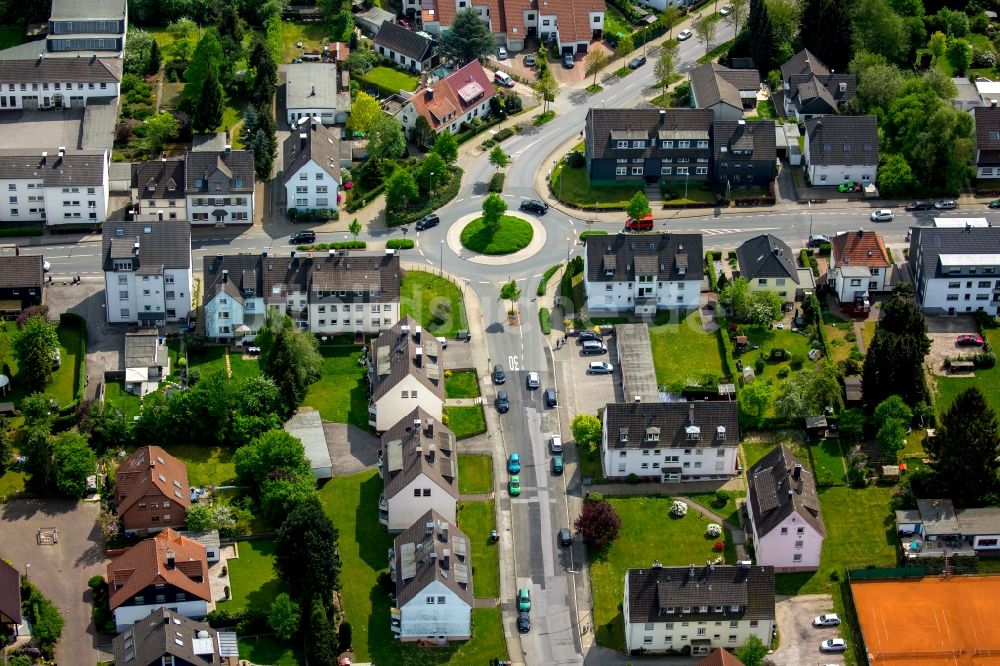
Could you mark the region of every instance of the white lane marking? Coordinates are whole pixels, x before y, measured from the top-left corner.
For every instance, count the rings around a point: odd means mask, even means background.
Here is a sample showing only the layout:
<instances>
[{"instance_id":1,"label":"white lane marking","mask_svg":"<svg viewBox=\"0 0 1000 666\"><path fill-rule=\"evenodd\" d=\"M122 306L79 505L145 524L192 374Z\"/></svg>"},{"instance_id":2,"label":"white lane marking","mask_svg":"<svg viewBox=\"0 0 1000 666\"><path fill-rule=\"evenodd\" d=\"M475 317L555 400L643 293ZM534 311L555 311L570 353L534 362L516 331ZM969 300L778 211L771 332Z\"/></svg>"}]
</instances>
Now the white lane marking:
<instances>
[{"instance_id":1,"label":"white lane marking","mask_svg":"<svg viewBox=\"0 0 1000 666\"><path fill-rule=\"evenodd\" d=\"M460 203L460 202L464 201L464 198L461 198L456 200L456 203Z\"/></svg>"},{"instance_id":2,"label":"white lane marking","mask_svg":"<svg viewBox=\"0 0 1000 666\"><path fill-rule=\"evenodd\" d=\"M522 148L512 154L512 156L519 156L540 140L541 139L536 139L536 140L528 144Z\"/></svg>"}]
</instances>

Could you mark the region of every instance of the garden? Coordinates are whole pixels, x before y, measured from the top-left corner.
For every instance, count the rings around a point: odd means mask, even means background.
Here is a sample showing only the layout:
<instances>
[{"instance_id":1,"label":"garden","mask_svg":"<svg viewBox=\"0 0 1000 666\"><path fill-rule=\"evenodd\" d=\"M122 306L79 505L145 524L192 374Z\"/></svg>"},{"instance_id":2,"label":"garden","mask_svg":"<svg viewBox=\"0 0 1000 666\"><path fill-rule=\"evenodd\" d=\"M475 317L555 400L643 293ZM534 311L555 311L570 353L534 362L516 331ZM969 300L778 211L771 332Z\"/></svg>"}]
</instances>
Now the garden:
<instances>
[{"instance_id":1,"label":"garden","mask_svg":"<svg viewBox=\"0 0 1000 666\"><path fill-rule=\"evenodd\" d=\"M679 320L650 325L650 338L657 383L671 392L679 393L689 386L710 386L714 388L728 373L720 355L720 347L717 333L703 331L700 313L696 311Z\"/></svg>"},{"instance_id":2,"label":"garden","mask_svg":"<svg viewBox=\"0 0 1000 666\"><path fill-rule=\"evenodd\" d=\"M364 382L366 367L359 364L362 349L356 345L332 344L320 344L319 351L323 358L322 375L320 380L310 385L302 405L317 408L323 421L338 423L348 423L367 431L369 418L367 386Z\"/></svg>"},{"instance_id":3,"label":"garden","mask_svg":"<svg viewBox=\"0 0 1000 666\"><path fill-rule=\"evenodd\" d=\"M975 370L975 378L934 375L933 380L936 385L936 404L938 413L942 413L949 408L956 397L964 390L972 386L978 387L986 398L988 404L995 412L1000 413L1000 366L995 366L991 368L979 368ZM1000 329L985 328L982 333L990 350L1000 350Z\"/></svg>"},{"instance_id":4,"label":"garden","mask_svg":"<svg viewBox=\"0 0 1000 666\"><path fill-rule=\"evenodd\" d=\"M419 83L419 78L412 74L387 66L376 66L358 78L367 88L374 87L383 95L387 96L397 94L401 91L412 92L416 89Z\"/></svg>"},{"instance_id":5,"label":"garden","mask_svg":"<svg viewBox=\"0 0 1000 666\"><path fill-rule=\"evenodd\" d=\"M616 185L605 185L591 184L582 156L583 145L581 143L553 169L550 178L550 191L556 198L570 206L586 209L624 209L632 197L638 192L644 192L643 182L638 181ZM579 158L572 157L579 154Z\"/></svg>"},{"instance_id":6,"label":"garden","mask_svg":"<svg viewBox=\"0 0 1000 666\"><path fill-rule=\"evenodd\" d=\"M68 407L82 396L86 377L85 356L86 334L84 321L74 316L66 316L60 322L56 331L58 338L58 347L61 359L59 368L53 371L51 382L45 387L45 393L52 397L62 409ZM0 365L10 380L9 390L4 393L3 400L17 404L27 395L23 380L19 381L19 372L17 360L14 350L14 337L17 327L14 321L2 321L0 325Z\"/></svg>"},{"instance_id":7,"label":"garden","mask_svg":"<svg viewBox=\"0 0 1000 666\"><path fill-rule=\"evenodd\" d=\"M493 491L493 476L492 457L488 455L468 454L459 454L458 459L458 468L459 490L460 494L487 494Z\"/></svg>"},{"instance_id":8,"label":"garden","mask_svg":"<svg viewBox=\"0 0 1000 666\"><path fill-rule=\"evenodd\" d=\"M470 540L473 575L473 591L475 598L484 598L491 599L500 597L498 543L491 540L491 533L496 528L495 515L495 505L493 500L470 502L459 502L457 510L457 524Z\"/></svg>"},{"instance_id":9,"label":"garden","mask_svg":"<svg viewBox=\"0 0 1000 666\"><path fill-rule=\"evenodd\" d=\"M282 592L288 592L288 585L279 578L275 568L275 542L269 538L238 542L239 557L227 561L231 585L231 600L218 602L218 609L235 611L249 609L264 613L269 612L272 602Z\"/></svg>"},{"instance_id":10,"label":"garden","mask_svg":"<svg viewBox=\"0 0 1000 666\"><path fill-rule=\"evenodd\" d=\"M486 432L486 423L482 405L475 405L471 406L444 406L443 422L452 432L458 440L474 436Z\"/></svg>"},{"instance_id":11,"label":"garden","mask_svg":"<svg viewBox=\"0 0 1000 666\"><path fill-rule=\"evenodd\" d=\"M436 275L430 272L410 269L405 271L401 283L401 316L413 318L423 326L424 330L433 335L453 339L458 331L468 329L468 324L462 292L458 286L450 280Z\"/></svg>"},{"instance_id":12,"label":"garden","mask_svg":"<svg viewBox=\"0 0 1000 666\"><path fill-rule=\"evenodd\" d=\"M468 399L480 397L479 381L475 370L445 370L445 380L446 398L453 399Z\"/></svg>"}]
</instances>

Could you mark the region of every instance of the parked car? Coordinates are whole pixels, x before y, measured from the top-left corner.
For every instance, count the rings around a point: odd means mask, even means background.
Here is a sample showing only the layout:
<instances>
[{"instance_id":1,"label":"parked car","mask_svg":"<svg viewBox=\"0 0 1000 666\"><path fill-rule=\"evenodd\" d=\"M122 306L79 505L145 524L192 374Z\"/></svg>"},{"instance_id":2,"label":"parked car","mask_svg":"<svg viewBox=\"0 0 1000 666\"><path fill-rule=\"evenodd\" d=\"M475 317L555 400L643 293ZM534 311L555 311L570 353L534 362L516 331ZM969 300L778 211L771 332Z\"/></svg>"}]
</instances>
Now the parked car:
<instances>
[{"instance_id":1,"label":"parked car","mask_svg":"<svg viewBox=\"0 0 1000 666\"><path fill-rule=\"evenodd\" d=\"M832 652L841 653L846 651L846 643L844 639L838 638L833 638L821 642L820 649L823 652Z\"/></svg>"},{"instance_id":2,"label":"parked car","mask_svg":"<svg viewBox=\"0 0 1000 666\"><path fill-rule=\"evenodd\" d=\"M290 237L290 244L297 245L314 243L316 240L316 233L313 231L296 231Z\"/></svg>"},{"instance_id":3,"label":"parked car","mask_svg":"<svg viewBox=\"0 0 1000 666\"><path fill-rule=\"evenodd\" d=\"M891 222L894 216L892 211L888 209L878 209L880 210L873 211L870 216L870 220L876 222Z\"/></svg>"},{"instance_id":4,"label":"parked car","mask_svg":"<svg viewBox=\"0 0 1000 666\"><path fill-rule=\"evenodd\" d=\"M918 200L912 202L905 207L905 211L925 211L933 209L933 205L930 201Z\"/></svg>"},{"instance_id":5,"label":"parked car","mask_svg":"<svg viewBox=\"0 0 1000 666\"><path fill-rule=\"evenodd\" d=\"M574 56L571 54L564 54L562 61L564 68L570 69L574 68L575 64Z\"/></svg>"},{"instance_id":6,"label":"parked car","mask_svg":"<svg viewBox=\"0 0 1000 666\"><path fill-rule=\"evenodd\" d=\"M609 374L613 373L613 365L607 362L591 362L588 367L587 373L592 374Z\"/></svg>"},{"instance_id":7,"label":"parked car","mask_svg":"<svg viewBox=\"0 0 1000 666\"><path fill-rule=\"evenodd\" d=\"M431 228L438 225L440 223L440 219L438 215L434 213L431 213L418 220L415 226L416 230L420 231Z\"/></svg>"},{"instance_id":8,"label":"parked car","mask_svg":"<svg viewBox=\"0 0 1000 666\"><path fill-rule=\"evenodd\" d=\"M497 51L497 56L499 60L506 60L508 57L508 52L504 46L498 46Z\"/></svg>"},{"instance_id":9,"label":"parked car","mask_svg":"<svg viewBox=\"0 0 1000 666\"><path fill-rule=\"evenodd\" d=\"M557 394L555 388L546 388L543 393L543 401L546 407L551 408L555 408L557 405Z\"/></svg>"},{"instance_id":10,"label":"parked car","mask_svg":"<svg viewBox=\"0 0 1000 666\"><path fill-rule=\"evenodd\" d=\"M521 495L521 488L519 476L515 474L510 477L508 481L508 489L509 495L515 497Z\"/></svg>"},{"instance_id":11,"label":"parked car","mask_svg":"<svg viewBox=\"0 0 1000 666\"><path fill-rule=\"evenodd\" d=\"M988 205L988 208L993 209L1000 208L1000 199L999 199L991 201Z\"/></svg>"},{"instance_id":12,"label":"parked car","mask_svg":"<svg viewBox=\"0 0 1000 666\"><path fill-rule=\"evenodd\" d=\"M957 208L957 203L953 200L939 200L934 204L934 208L938 210L948 210Z\"/></svg>"},{"instance_id":13,"label":"parked car","mask_svg":"<svg viewBox=\"0 0 1000 666\"><path fill-rule=\"evenodd\" d=\"M582 344L581 355L600 355L608 352L607 347L602 342L596 341L586 341Z\"/></svg>"},{"instance_id":14,"label":"parked car","mask_svg":"<svg viewBox=\"0 0 1000 666\"><path fill-rule=\"evenodd\" d=\"M48 273L51 269L51 265L49 261L43 260L42 269L43 267L43 273Z\"/></svg>"},{"instance_id":15,"label":"parked car","mask_svg":"<svg viewBox=\"0 0 1000 666\"><path fill-rule=\"evenodd\" d=\"M561 441L561 436L557 435L553 435L550 439L549 445L549 449L551 453L556 454L561 454L563 451L563 445Z\"/></svg>"},{"instance_id":16,"label":"parked car","mask_svg":"<svg viewBox=\"0 0 1000 666\"><path fill-rule=\"evenodd\" d=\"M506 391L500 390L497 395L497 408L498 412L503 413L508 412L510 407L509 402L508 396Z\"/></svg>"},{"instance_id":17,"label":"parked car","mask_svg":"<svg viewBox=\"0 0 1000 666\"><path fill-rule=\"evenodd\" d=\"M861 185L852 181L848 181L843 183L838 186L838 191L842 193L847 193L860 191Z\"/></svg>"},{"instance_id":18,"label":"parked car","mask_svg":"<svg viewBox=\"0 0 1000 666\"><path fill-rule=\"evenodd\" d=\"M530 593L527 588L519 588L517 595L517 605L518 611L526 613L530 611L531 606Z\"/></svg>"},{"instance_id":19,"label":"parked car","mask_svg":"<svg viewBox=\"0 0 1000 666\"><path fill-rule=\"evenodd\" d=\"M514 452L509 455L507 464L508 472L511 474L517 474L521 471L521 467L520 458L518 453Z\"/></svg>"},{"instance_id":20,"label":"parked car","mask_svg":"<svg viewBox=\"0 0 1000 666\"><path fill-rule=\"evenodd\" d=\"M561 528L558 534L558 541L559 545L564 547L572 545L572 538L570 530L567 528Z\"/></svg>"},{"instance_id":21,"label":"parked car","mask_svg":"<svg viewBox=\"0 0 1000 666\"><path fill-rule=\"evenodd\" d=\"M493 371L492 375L492 379L495 384L499 385L504 384L506 379L504 370L500 364L496 364Z\"/></svg>"},{"instance_id":22,"label":"parked car","mask_svg":"<svg viewBox=\"0 0 1000 666\"><path fill-rule=\"evenodd\" d=\"M550 207L543 201L532 199L522 200L520 205L520 209L523 210L536 213L540 215L544 215Z\"/></svg>"},{"instance_id":23,"label":"parked car","mask_svg":"<svg viewBox=\"0 0 1000 666\"><path fill-rule=\"evenodd\" d=\"M982 336L973 334L961 334L957 336L956 343L957 346L983 346L984 340Z\"/></svg>"},{"instance_id":24,"label":"parked car","mask_svg":"<svg viewBox=\"0 0 1000 666\"><path fill-rule=\"evenodd\" d=\"M563 473L564 467L563 457L560 455L556 455L551 460L551 470L554 475L560 475Z\"/></svg>"},{"instance_id":25,"label":"parked car","mask_svg":"<svg viewBox=\"0 0 1000 666\"><path fill-rule=\"evenodd\" d=\"M679 32L677 36L677 41L685 41L691 38L693 34L691 30L686 29Z\"/></svg>"},{"instance_id":26,"label":"parked car","mask_svg":"<svg viewBox=\"0 0 1000 666\"><path fill-rule=\"evenodd\" d=\"M643 56L637 56L631 60L628 64L628 69L636 70L647 62L647 59Z\"/></svg>"},{"instance_id":27,"label":"parked car","mask_svg":"<svg viewBox=\"0 0 1000 666\"><path fill-rule=\"evenodd\" d=\"M824 614L814 618L813 625L819 627L824 627L839 626L841 622L839 616L836 614Z\"/></svg>"},{"instance_id":28,"label":"parked car","mask_svg":"<svg viewBox=\"0 0 1000 666\"><path fill-rule=\"evenodd\" d=\"M818 247L824 243L829 243L830 241L829 237L825 235L820 234L810 236L808 243L808 247Z\"/></svg>"},{"instance_id":29,"label":"parked car","mask_svg":"<svg viewBox=\"0 0 1000 666\"><path fill-rule=\"evenodd\" d=\"M517 628L520 633L526 633L530 632L531 626L530 615L526 612L522 612L518 614L517 624Z\"/></svg>"},{"instance_id":30,"label":"parked car","mask_svg":"<svg viewBox=\"0 0 1000 666\"><path fill-rule=\"evenodd\" d=\"M721 16L726 16L730 14L733 10L733 5L729 4L726 4L719 12Z\"/></svg>"},{"instance_id":31,"label":"parked car","mask_svg":"<svg viewBox=\"0 0 1000 666\"><path fill-rule=\"evenodd\" d=\"M496 84L504 86L510 88L514 88L515 84L514 80L506 73L501 71L497 71L494 75L494 81Z\"/></svg>"},{"instance_id":32,"label":"parked car","mask_svg":"<svg viewBox=\"0 0 1000 666\"><path fill-rule=\"evenodd\" d=\"M582 344L588 341L594 341L601 342L603 338L598 334L592 331L583 331L578 335L577 339L579 344Z\"/></svg>"},{"instance_id":33,"label":"parked car","mask_svg":"<svg viewBox=\"0 0 1000 666\"><path fill-rule=\"evenodd\" d=\"M523 62L525 66L530 67L535 67L536 63L535 53L528 53L524 55Z\"/></svg>"},{"instance_id":34,"label":"parked car","mask_svg":"<svg viewBox=\"0 0 1000 666\"><path fill-rule=\"evenodd\" d=\"M538 372L531 371L527 373L526 381L526 385L528 389L536 389L540 387L540 376Z\"/></svg>"}]
</instances>

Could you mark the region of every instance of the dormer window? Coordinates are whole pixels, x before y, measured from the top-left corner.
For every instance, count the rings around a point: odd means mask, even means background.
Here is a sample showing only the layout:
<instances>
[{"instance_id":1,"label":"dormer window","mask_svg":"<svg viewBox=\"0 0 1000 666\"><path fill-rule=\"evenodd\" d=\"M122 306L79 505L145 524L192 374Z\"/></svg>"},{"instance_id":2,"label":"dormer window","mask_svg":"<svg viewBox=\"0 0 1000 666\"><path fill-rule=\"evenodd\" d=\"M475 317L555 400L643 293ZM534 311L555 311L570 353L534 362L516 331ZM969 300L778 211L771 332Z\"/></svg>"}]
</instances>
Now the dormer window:
<instances>
[{"instance_id":1,"label":"dormer window","mask_svg":"<svg viewBox=\"0 0 1000 666\"><path fill-rule=\"evenodd\" d=\"M204 185L204 180L200 178L199 178L195 180L195 187L198 188L202 188Z\"/></svg>"},{"instance_id":2,"label":"dormer window","mask_svg":"<svg viewBox=\"0 0 1000 666\"><path fill-rule=\"evenodd\" d=\"M730 611L734 613L738 613L740 610L740 606L735 604L730 606Z\"/></svg>"},{"instance_id":3,"label":"dormer window","mask_svg":"<svg viewBox=\"0 0 1000 666\"><path fill-rule=\"evenodd\" d=\"M172 179L168 181L166 188L168 192L172 192L176 190L176 185L175 181Z\"/></svg>"},{"instance_id":4,"label":"dormer window","mask_svg":"<svg viewBox=\"0 0 1000 666\"><path fill-rule=\"evenodd\" d=\"M685 427L686 440L700 440L700 427L694 425L690 425Z\"/></svg>"},{"instance_id":5,"label":"dormer window","mask_svg":"<svg viewBox=\"0 0 1000 666\"><path fill-rule=\"evenodd\" d=\"M674 614L675 612L675 608L672 606L670 606L666 608L666 613L669 614Z\"/></svg>"},{"instance_id":6,"label":"dormer window","mask_svg":"<svg viewBox=\"0 0 1000 666\"><path fill-rule=\"evenodd\" d=\"M665 149L669 149L673 148L673 141L671 140L663 140L661 143L661 148Z\"/></svg>"},{"instance_id":7,"label":"dormer window","mask_svg":"<svg viewBox=\"0 0 1000 666\"><path fill-rule=\"evenodd\" d=\"M699 607L699 612L703 613L707 613L709 608L707 605L703 605Z\"/></svg>"},{"instance_id":8,"label":"dormer window","mask_svg":"<svg viewBox=\"0 0 1000 666\"><path fill-rule=\"evenodd\" d=\"M656 427L650 427L646 429L644 442L659 442L660 438L660 429Z\"/></svg>"},{"instance_id":9,"label":"dormer window","mask_svg":"<svg viewBox=\"0 0 1000 666\"><path fill-rule=\"evenodd\" d=\"M622 149L628 148L628 141L626 140L620 140L616 142L616 148L621 149Z\"/></svg>"},{"instance_id":10,"label":"dormer window","mask_svg":"<svg viewBox=\"0 0 1000 666\"><path fill-rule=\"evenodd\" d=\"M726 437L726 430L725 426L717 426L717 439L720 441L725 441Z\"/></svg>"},{"instance_id":11,"label":"dormer window","mask_svg":"<svg viewBox=\"0 0 1000 666\"><path fill-rule=\"evenodd\" d=\"M645 141L643 140L634 140L632 143L632 147L635 148L644 148L645 146Z\"/></svg>"},{"instance_id":12,"label":"dormer window","mask_svg":"<svg viewBox=\"0 0 1000 666\"><path fill-rule=\"evenodd\" d=\"M628 441L628 428L624 427L620 429L620 442L625 443Z\"/></svg>"},{"instance_id":13,"label":"dormer window","mask_svg":"<svg viewBox=\"0 0 1000 666\"><path fill-rule=\"evenodd\" d=\"M851 150L851 144L843 144L843 151L846 152L850 152Z\"/></svg>"}]
</instances>

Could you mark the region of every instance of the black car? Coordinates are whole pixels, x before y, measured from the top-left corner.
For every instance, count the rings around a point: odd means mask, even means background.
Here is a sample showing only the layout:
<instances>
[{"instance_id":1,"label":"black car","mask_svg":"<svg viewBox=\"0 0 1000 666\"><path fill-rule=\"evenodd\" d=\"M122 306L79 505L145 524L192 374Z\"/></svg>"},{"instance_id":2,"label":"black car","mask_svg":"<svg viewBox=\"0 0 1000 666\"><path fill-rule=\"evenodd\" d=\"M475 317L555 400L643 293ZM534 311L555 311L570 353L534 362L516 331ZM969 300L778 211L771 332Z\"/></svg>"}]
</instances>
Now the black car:
<instances>
[{"instance_id":1,"label":"black car","mask_svg":"<svg viewBox=\"0 0 1000 666\"><path fill-rule=\"evenodd\" d=\"M564 547L572 545L572 538L570 530L567 528L561 528L558 534L558 539L559 545Z\"/></svg>"},{"instance_id":2,"label":"black car","mask_svg":"<svg viewBox=\"0 0 1000 666\"><path fill-rule=\"evenodd\" d=\"M492 379L495 384L499 385L504 384L506 379L504 370L501 365L497 364L494 368L492 375Z\"/></svg>"},{"instance_id":3,"label":"black car","mask_svg":"<svg viewBox=\"0 0 1000 666\"><path fill-rule=\"evenodd\" d=\"M553 408L557 406L557 394L555 388L546 388L543 393L543 399L545 406L549 408Z\"/></svg>"},{"instance_id":4,"label":"black car","mask_svg":"<svg viewBox=\"0 0 1000 666\"><path fill-rule=\"evenodd\" d=\"M548 204L539 200L529 199L521 202L520 209L522 210L536 213L543 216L549 208Z\"/></svg>"},{"instance_id":5,"label":"black car","mask_svg":"<svg viewBox=\"0 0 1000 666\"><path fill-rule=\"evenodd\" d=\"M637 56L631 60L628 64L629 69L635 70L645 64L647 60L644 56Z\"/></svg>"},{"instance_id":6,"label":"black car","mask_svg":"<svg viewBox=\"0 0 1000 666\"><path fill-rule=\"evenodd\" d=\"M438 225L440 221L438 214L431 213L418 220L415 227L418 232Z\"/></svg>"},{"instance_id":7,"label":"black car","mask_svg":"<svg viewBox=\"0 0 1000 666\"><path fill-rule=\"evenodd\" d=\"M497 395L497 410L501 413L505 413L509 411L509 400L506 391L500 390Z\"/></svg>"},{"instance_id":8,"label":"black car","mask_svg":"<svg viewBox=\"0 0 1000 666\"><path fill-rule=\"evenodd\" d=\"M295 245L315 243L316 239L316 233L312 231L296 231L290 237L290 243Z\"/></svg>"},{"instance_id":9,"label":"black car","mask_svg":"<svg viewBox=\"0 0 1000 666\"><path fill-rule=\"evenodd\" d=\"M582 344L588 341L592 341L603 342L602 337L596 333L591 331L582 331L578 336L578 344Z\"/></svg>"},{"instance_id":10,"label":"black car","mask_svg":"<svg viewBox=\"0 0 1000 666\"><path fill-rule=\"evenodd\" d=\"M928 201L917 200L919 201L914 201L903 208L907 211L925 211L933 209L933 204Z\"/></svg>"},{"instance_id":11,"label":"black car","mask_svg":"<svg viewBox=\"0 0 1000 666\"><path fill-rule=\"evenodd\" d=\"M520 612L518 616L517 623L517 628L520 633L528 633L531 628L531 624L530 617L528 612Z\"/></svg>"}]
</instances>

